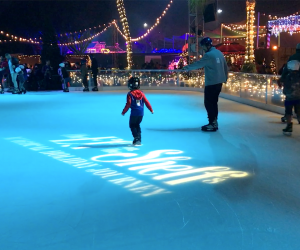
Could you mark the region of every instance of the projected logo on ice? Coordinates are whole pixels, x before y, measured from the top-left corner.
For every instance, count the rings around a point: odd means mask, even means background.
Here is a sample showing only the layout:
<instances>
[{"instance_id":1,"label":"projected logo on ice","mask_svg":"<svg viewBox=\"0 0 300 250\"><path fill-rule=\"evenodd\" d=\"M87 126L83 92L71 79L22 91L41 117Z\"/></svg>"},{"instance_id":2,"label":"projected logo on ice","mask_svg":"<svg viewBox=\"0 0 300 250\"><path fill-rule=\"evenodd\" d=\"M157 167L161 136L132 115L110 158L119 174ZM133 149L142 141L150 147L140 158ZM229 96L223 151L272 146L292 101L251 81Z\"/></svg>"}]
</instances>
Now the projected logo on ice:
<instances>
[{"instance_id":1,"label":"projected logo on ice","mask_svg":"<svg viewBox=\"0 0 300 250\"><path fill-rule=\"evenodd\" d=\"M219 183L231 178L241 178L249 176L247 172L239 171L232 171L229 167L219 166L196 167L188 165L188 161L192 158L184 155L183 151L171 149L153 151L139 154L142 148L130 146L131 142L113 136L109 137L101 137L91 138L86 135L63 135L68 139L56 140L50 140L54 143L65 149L79 151L90 148L94 148L104 153L94 156L87 160L61 150L55 150L55 148L46 146L20 137L6 138L13 142L65 163L77 168L81 168L112 183L119 185L135 193L138 193L143 196L149 196L166 193L170 193L167 186L172 186L194 181L200 181L204 183L211 184ZM138 176L148 179L154 185L142 180L138 179ZM166 188L156 186L164 184Z\"/></svg>"}]
</instances>

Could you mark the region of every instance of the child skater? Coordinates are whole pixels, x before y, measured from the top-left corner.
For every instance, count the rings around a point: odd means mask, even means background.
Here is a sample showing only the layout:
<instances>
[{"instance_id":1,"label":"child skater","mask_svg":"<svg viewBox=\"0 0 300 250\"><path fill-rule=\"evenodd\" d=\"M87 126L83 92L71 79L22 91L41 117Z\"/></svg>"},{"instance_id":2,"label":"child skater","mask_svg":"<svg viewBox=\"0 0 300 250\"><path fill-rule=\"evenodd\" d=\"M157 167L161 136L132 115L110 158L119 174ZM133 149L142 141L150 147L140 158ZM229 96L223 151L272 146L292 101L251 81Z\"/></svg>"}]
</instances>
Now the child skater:
<instances>
[{"instance_id":1,"label":"child skater","mask_svg":"<svg viewBox=\"0 0 300 250\"><path fill-rule=\"evenodd\" d=\"M131 113L130 117L129 124L132 134L134 138L133 143L133 145L141 145L141 131L140 124L142 121L144 113L144 103L153 115L153 113L154 113L150 104L143 92L139 90L140 86L140 82L139 78L135 77L131 77L128 82L128 87L130 90L127 95L127 102L125 108L123 109L122 116L123 114L123 117L130 107L131 109Z\"/></svg>"}]
</instances>

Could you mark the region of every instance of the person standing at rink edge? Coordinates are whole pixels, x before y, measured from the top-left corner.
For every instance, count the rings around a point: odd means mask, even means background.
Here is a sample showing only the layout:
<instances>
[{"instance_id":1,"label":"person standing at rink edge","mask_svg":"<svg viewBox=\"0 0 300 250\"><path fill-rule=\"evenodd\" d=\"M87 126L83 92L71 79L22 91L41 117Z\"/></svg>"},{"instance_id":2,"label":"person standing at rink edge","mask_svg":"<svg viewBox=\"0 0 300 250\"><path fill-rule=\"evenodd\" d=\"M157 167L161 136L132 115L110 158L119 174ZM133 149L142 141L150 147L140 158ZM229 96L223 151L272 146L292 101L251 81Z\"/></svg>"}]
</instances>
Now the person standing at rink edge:
<instances>
[{"instance_id":1,"label":"person standing at rink edge","mask_svg":"<svg viewBox=\"0 0 300 250\"><path fill-rule=\"evenodd\" d=\"M141 131L140 124L142 121L144 114L144 103L153 115L154 112L149 102L143 92L139 90L140 86L140 82L139 78L135 77L131 77L128 81L128 87L130 90L127 95L127 102L125 107L122 112L123 117L127 111L131 108L131 113L130 117L129 124L133 137L134 137L133 144L137 146L141 145Z\"/></svg>"},{"instance_id":2,"label":"person standing at rink edge","mask_svg":"<svg viewBox=\"0 0 300 250\"><path fill-rule=\"evenodd\" d=\"M98 91L97 81L98 69L98 62L94 55L90 55L92 56L90 57L92 62L91 69L92 69L92 73L94 88L93 86L92 91Z\"/></svg>"},{"instance_id":3,"label":"person standing at rink edge","mask_svg":"<svg viewBox=\"0 0 300 250\"><path fill-rule=\"evenodd\" d=\"M209 124L202 126L202 130L210 132L218 130L218 103L219 95L222 89L222 84L227 82L228 76L228 70L226 61L222 52L213 47L211 38L207 37L203 38L200 44L205 54L201 59L182 68L186 71L193 70L204 68L205 70L205 81L204 100L204 104L207 111L208 116Z\"/></svg>"}]
</instances>

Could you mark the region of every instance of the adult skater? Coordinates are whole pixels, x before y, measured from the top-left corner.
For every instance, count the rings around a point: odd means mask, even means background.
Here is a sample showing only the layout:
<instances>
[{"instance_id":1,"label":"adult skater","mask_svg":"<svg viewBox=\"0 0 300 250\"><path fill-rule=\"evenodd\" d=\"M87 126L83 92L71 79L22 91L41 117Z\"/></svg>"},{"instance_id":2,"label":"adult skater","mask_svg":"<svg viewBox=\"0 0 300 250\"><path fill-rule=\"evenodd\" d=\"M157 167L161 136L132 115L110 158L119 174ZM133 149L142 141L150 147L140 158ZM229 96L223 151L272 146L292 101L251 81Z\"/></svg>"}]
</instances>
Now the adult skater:
<instances>
[{"instance_id":1,"label":"adult skater","mask_svg":"<svg viewBox=\"0 0 300 250\"><path fill-rule=\"evenodd\" d=\"M133 145L141 145L141 131L140 124L142 121L144 114L144 103L153 115L153 113L154 113L150 104L143 92L139 90L140 86L140 82L139 78L135 77L131 77L128 82L128 87L130 90L127 95L127 102L125 107L122 112L123 117L130 107L131 108L131 112L129 124L132 134L134 138L133 143Z\"/></svg>"},{"instance_id":2,"label":"adult skater","mask_svg":"<svg viewBox=\"0 0 300 250\"><path fill-rule=\"evenodd\" d=\"M290 70L287 68L287 64L286 64L282 71L281 77L278 81L278 85L281 86L284 81L284 80L289 73ZM300 42L296 47L296 53L289 57L288 62L291 61L296 60L300 62ZM287 111L285 111L285 115L281 118L281 121L285 123L286 121L287 123ZM294 106L294 110L295 114L298 114L297 106L298 105ZM300 118L298 115L298 121L300 125Z\"/></svg>"},{"instance_id":3,"label":"adult skater","mask_svg":"<svg viewBox=\"0 0 300 250\"><path fill-rule=\"evenodd\" d=\"M222 84L227 82L228 76L228 70L226 61L222 52L213 47L211 38L207 37L201 40L200 44L205 54L200 60L193 63L184 67L183 66L183 70L194 70L202 68L206 69L205 70L205 81L204 100L204 104L207 111L208 116L209 124L201 127L203 131L218 131L218 99L222 88Z\"/></svg>"},{"instance_id":4,"label":"adult skater","mask_svg":"<svg viewBox=\"0 0 300 250\"><path fill-rule=\"evenodd\" d=\"M287 125L285 129L283 129L283 133L286 134L290 135L293 131L293 125L292 121L293 113L293 107L295 111L296 112L299 123L300 123L300 119L299 121L300 115L300 61L296 60L292 60L287 62L286 70L287 74L285 74L284 78L281 78L279 85L281 88L281 82L283 82L283 93L286 97L285 102L285 116L287 121Z\"/></svg>"}]
</instances>

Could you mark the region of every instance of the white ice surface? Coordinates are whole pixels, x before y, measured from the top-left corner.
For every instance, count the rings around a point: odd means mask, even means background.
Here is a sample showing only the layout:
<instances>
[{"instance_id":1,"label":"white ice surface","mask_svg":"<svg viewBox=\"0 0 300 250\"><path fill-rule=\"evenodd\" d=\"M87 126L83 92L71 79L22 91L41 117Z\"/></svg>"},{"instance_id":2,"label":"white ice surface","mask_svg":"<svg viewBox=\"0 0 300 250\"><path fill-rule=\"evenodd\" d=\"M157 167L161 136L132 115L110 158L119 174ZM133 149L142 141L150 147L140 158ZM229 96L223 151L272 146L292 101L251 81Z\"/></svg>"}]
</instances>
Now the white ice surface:
<instances>
[{"instance_id":1,"label":"white ice surface","mask_svg":"<svg viewBox=\"0 0 300 250\"><path fill-rule=\"evenodd\" d=\"M167 91L162 92L144 91L154 110L153 116L147 109L142 124L142 147L134 148L121 141L101 140L110 144L94 144L100 142L88 140L72 141L76 144L57 144L54 140L106 137L114 137L128 141L133 141L128 125L129 113L122 117L121 112L125 104L126 91L90 93L32 92L22 96L8 94L0 95L0 155L0 250L85 250L89 249L104 250L204 250L299 249L300 225L300 166L299 162L300 126L294 121L294 131L291 137L283 136L281 131L285 125L280 123L280 115L236 103L220 98L219 131L215 133L201 132L200 127L208 122L203 104L203 94L199 93ZM222 167L248 175L240 178L231 177L215 184L205 182L201 179L175 185L166 184L164 180L154 179L155 177L175 172L156 168L151 172L141 172L146 166L164 162L144 162L136 165L118 166L112 162L101 163L102 166L80 168L62 161L67 158L54 158L42 153L59 150L92 163L95 157L111 154L137 154L126 158L122 156L106 156L107 161L140 158L159 150L179 150L184 152L176 155L164 154L155 158L176 157L187 157L187 160L175 160L177 165L190 166L193 170L209 167ZM165 191L154 195L142 196L148 192L139 188L146 184ZM117 171L120 175L111 177L91 172L107 168ZM137 181L117 185L110 181L129 176ZM38 148L28 145L28 141L38 143L49 148ZM212 171L206 171L188 176L201 176ZM134 171L128 168L138 166L142 168ZM176 180L187 176L171 177Z\"/></svg>"}]
</instances>

